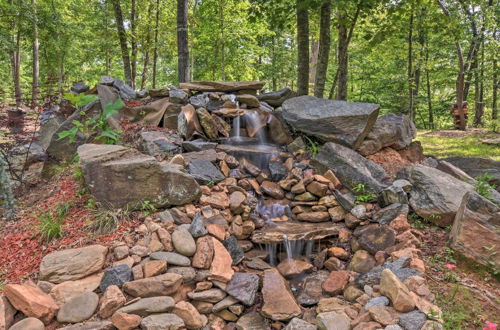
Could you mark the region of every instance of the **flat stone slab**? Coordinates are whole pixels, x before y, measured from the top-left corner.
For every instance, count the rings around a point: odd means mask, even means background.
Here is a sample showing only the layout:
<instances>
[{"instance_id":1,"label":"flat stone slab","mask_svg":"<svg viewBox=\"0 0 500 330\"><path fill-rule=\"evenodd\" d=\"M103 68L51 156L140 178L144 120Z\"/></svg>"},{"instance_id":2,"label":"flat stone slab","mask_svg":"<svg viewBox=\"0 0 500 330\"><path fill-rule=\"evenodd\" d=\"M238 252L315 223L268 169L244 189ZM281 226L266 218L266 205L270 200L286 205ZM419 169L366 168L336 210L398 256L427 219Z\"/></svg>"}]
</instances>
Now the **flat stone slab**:
<instances>
[{"instance_id":1,"label":"flat stone slab","mask_svg":"<svg viewBox=\"0 0 500 330\"><path fill-rule=\"evenodd\" d=\"M186 89L205 92L216 92L214 91L229 92L243 90L258 90L262 89L266 82L252 81L231 82L211 81L194 81L187 83L180 83L180 89Z\"/></svg>"},{"instance_id":2,"label":"flat stone slab","mask_svg":"<svg viewBox=\"0 0 500 330\"><path fill-rule=\"evenodd\" d=\"M264 228L253 232L252 238L252 242L265 244L272 243L282 243L285 235L290 240L315 240L322 239L326 237L338 235L340 229L346 227L342 224L329 222L319 223L308 223L300 222L287 221L275 223L276 226Z\"/></svg>"}]
</instances>

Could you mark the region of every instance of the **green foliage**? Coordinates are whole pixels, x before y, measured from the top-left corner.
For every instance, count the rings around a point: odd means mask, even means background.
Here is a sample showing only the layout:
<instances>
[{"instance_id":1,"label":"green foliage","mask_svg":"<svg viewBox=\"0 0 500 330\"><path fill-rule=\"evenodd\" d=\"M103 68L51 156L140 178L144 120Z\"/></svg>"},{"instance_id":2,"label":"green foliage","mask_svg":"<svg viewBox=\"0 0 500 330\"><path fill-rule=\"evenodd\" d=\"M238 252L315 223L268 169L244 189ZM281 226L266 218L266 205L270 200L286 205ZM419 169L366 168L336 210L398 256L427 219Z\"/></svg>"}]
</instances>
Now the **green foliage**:
<instances>
[{"instance_id":1,"label":"green foliage","mask_svg":"<svg viewBox=\"0 0 500 330\"><path fill-rule=\"evenodd\" d=\"M355 204L366 203L374 201L377 197L377 195L372 193L367 192L364 184L360 183L359 183L352 189L355 194Z\"/></svg>"},{"instance_id":2,"label":"green foliage","mask_svg":"<svg viewBox=\"0 0 500 330\"><path fill-rule=\"evenodd\" d=\"M69 212L72 206L72 202L66 202L68 203L59 204L53 212L49 211L41 210L39 214L35 217L38 221L36 226L40 234L41 240L48 242L56 238L62 237L63 233L62 227L64 223L65 218Z\"/></svg>"},{"instance_id":3,"label":"green foliage","mask_svg":"<svg viewBox=\"0 0 500 330\"><path fill-rule=\"evenodd\" d=\"M87 95L83 93L78 94L68 93L64 93L64 98L68 100L72 103L78 108L80 108L92 102L99 100L98 96L94 94L89 94Z\"/></svg>"},{"instance_id":4,"label":"green foliage","mask_svg":"<svg viewBox=\"0 0 500 330\"><path fill-rule=\"evenodd\" d=\"M140 208L143 213L147 216L157 211L156 207L148 200L145 200L141 202L141 206Z\"/></svg>"},{"instance_id":5,"label":"green foliage","mask_svg":"<svg viewBox=\"0 0 500 330\"><path fill-rule=\"evenodd\" d=\"M95 132L97 132L96 141L106 144L116 144L121 136L121 132L109 125L108 119L116 113L117 111L125 106L123 102L119 97L113 102L106 104L100 114L93 117L82 122L75 120L72 121L73 127L71 129L62 131L58 134L58 138L61 139L68 138L71 144L73 143L78 133L82 133L88 136L92 135ZM86 98L84 103L81 98L78 102L83 106L96 100L92 98Z\"/></svg>"},{"instance_id":6,"label":"green foliage","mask_svg":"<svg viewBox=\"0 0 500 330\"><path fill-rule=\"evenodd\" d=\"M476 192L487 199L492 200L491 191L497 187L488 183L493 179L492 175L488 173L484 173L477 177L476 176L475 188Z\"/></svg>"},{"instance_id":7,"label":"green foliage","mask_svg":"<svg viewBox=\"0 0 500 330\"><path fill-rule=\"evenodd\" d=\"M316 156L319 151L319 147L318 143L307 136L304 135L304 137L307 141L307 147L311 157L316 157Z\"/></svg>"}]
</instances>

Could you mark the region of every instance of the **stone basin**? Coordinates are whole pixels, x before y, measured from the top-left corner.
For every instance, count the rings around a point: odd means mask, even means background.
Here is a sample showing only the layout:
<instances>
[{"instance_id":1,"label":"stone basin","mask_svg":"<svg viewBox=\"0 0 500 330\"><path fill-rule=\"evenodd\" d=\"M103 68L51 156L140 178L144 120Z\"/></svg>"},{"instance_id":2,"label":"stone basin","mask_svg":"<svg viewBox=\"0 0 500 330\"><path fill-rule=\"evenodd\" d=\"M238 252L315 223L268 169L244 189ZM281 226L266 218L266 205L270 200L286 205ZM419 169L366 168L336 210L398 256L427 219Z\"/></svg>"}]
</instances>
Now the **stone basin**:
<instances>
[{"instance_id":1,"label":"stone basin","mask_svg":"<svg viewBox=\"0 0 500 330\"><path fill-rule=\"evenodd\" d=\"M289 241L300 240L317 240L332 236L338 235L340 229L346 227L342 224L328 222L318 223L309 223L290 221L286 221L282 222L276 222L275 225L265 227L259 230L254 231L252 237L252 242L264 244L275 243L282 243L285 235Z\"/></svg>"}]
</instances>

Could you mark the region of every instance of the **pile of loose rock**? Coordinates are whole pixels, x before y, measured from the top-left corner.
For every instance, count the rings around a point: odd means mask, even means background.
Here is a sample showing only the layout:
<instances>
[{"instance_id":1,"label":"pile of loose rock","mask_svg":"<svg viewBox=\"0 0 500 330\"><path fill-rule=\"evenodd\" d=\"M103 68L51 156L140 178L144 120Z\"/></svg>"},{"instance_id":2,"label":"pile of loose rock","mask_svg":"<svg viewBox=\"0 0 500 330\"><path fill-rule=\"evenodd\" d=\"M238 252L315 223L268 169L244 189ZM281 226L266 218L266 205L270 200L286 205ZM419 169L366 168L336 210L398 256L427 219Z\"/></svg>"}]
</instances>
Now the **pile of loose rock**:
<instances>
[{"instance_id":1,"label":"pile of loose rock","mask_svg":"<svg viewBox=\"0 0 500 330\"><path fill-rule=\"evenodd\" d=\"M389 150L402 156L415 146L413 123L404 115L386 115L379 118L377 105L323 100L305 96L295 97L287 90L255 96L252 91L262 88L262 84L199 82L159 92L170 95L169 102L183 102L178 115L179 132L143 130L136 148L85 143L76 146L86 184L96 200L106 207L140 209L145 201L162 210L149 216L121 241L108 246L97 245L50 253L41 262L38 283L7 284L0 300L0 329L42 329L46 326L68 329L261 329L442 329L441 311L437 306L424 278L425 266L421 258L422 233L410 226L408 216L411 211L442 226L452 225L452 246L478 262L487 263L481 245L486 240L498 242L498 229L493 220L500 210L494 203L476 194L471 181L465 183L463 172L449 163L428 159L422 164L407 163L395 177L387 173L384 162L376 163L364 157ZM273 121L291 129L286 147L258 150L220 144L211 140L207 124L189 130L193 120L217 116L230 123L225 114L270 106L263 125L257 128L273 135ZM298 133L308 134L325 143L311 160L305 142ZM264 155L265 166L257 165L243 155L256 152ZM236 93L240 108L227 93ZM250 126L245 128L250 137L257 127ZM481 230L481 238L469 234Z\"/></svg>"}]
</instances>

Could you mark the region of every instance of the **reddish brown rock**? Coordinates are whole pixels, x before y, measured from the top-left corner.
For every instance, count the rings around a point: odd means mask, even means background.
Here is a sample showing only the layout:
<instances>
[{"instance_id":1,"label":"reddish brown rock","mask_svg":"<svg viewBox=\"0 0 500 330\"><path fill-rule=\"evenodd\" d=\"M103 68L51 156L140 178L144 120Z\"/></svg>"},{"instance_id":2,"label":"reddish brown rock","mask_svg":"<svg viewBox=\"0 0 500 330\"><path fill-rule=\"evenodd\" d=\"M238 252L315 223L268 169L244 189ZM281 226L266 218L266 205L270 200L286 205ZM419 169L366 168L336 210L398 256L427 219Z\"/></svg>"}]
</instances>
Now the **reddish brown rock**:
<instances>
[{"instance_id":1,"label":"reddish brown rock","mask_svg":"<svg viewBox=\"0 0 500 330\"><path fill-rule=\"evenodd\" d=\"M333 257L331 256L336 257L343 260L347 260L349 257L350 256L348 252L344 249L340 247L332 247L327 250L328 256Z\"/></svg>"},{"instance_id":2,"label":"reddish brown rock","mask_svg":"<svg viewBox=\"0 0 500 330\"><path fill-rule=\"evenodd\" d=\"M214 255L210 269L210 275L209 279L220 281L226 283L230 281L234 273L234 271L231 266L233 261L231 256L224 246L220 241L213 237L212 240L214 251Z\"/></svg>"},{"instance_id":3,"label":"reddish brown rock","mask_svg":"<svg viewBox=\"0 0 500 330\"><path fill-rule=\"evenodd\" d=\"M349 281L349 272L345 271L332 271L327 279L323 282L322 287L324 291L328 294L333 295L337 295L343 292L346 286Z\"/></svg>"},{"instance_id":4,"label":"reddish brown rock","mask_svg":"<svg viewBox=\"0 0 500 330\"><path fill-rule=\"evenodd\" d=\"M138 315L133 314L121 313L118 312L114 314L113 315L111 319L112 324L119 330L131 330L136 328L140 325L142 318Z\"/></svg>"},{"instance_id":5,"label":"reddish brown rock","mask_svg":"<svg viewBox=\"0 0 500 330\"><path fill-rule=\"evenodd\" d=\"M262 291L264 303L261 310L263 315L276 321L285 321L301 314L301 310L289 288L285 279L279 274L278 270L274 269L264 270Z\"/></svg>"},{"instance_id":6,"label":"reddish brown rock","mask_svg":"<svg viewBox=\"0 0 500 330\"><path fill-rule=\"evenodd\" d=\"M100 300L99 315L102 318L107 318L109 317L126 303L126 299L124 295L116 285L112 285L107 287L107 288Z\"/></svg>"},{"instance_id":7,"label":"reddish brown rock","mask_svg":"<svg viewBox=\"0 0 500 330\"><path fill-rule=\"evenodd\" d=\"M375 266L376 262L375 260L367 251L363 250L359 250L357 251L356 251L349 265L349 269L356 272L361 273L365 273L369 271Z\"/></svg>"},{"instance_id":8,"label":"reddish brown rock","mask_svg":"<svg viewBox=\"0 0 500 330\"><path fill-rule=\"evenodd\" d=\"M73 281L67 281L56 285L51 289L50 294L59 306L61 306L69 300L86 292L92 292L98 288L102 278L103 272L98 274L92 275L82 279Z\"/></svg>"},{"instance_id":9,"label":"reddish brown rock","mask_svg":"<svg viewBox=\"0 0 500 330\"><path fill-rule=\"evenodd\" d=\"M331 170L327 170L324 174L323 176L331 182L336 189L340 188L342 185L340 181Z\"/></svg>"},{"instance_id":10,"label":"reddish brown rock","mask_svg":"<svg viewBox=\"0 0 500 330\"><path fill-rule=\"evenodd\" d=\"M220 209L225 209L229 207L230 205L229 199L226 193L224 192L212 192L209 196L206 195L202 195L200 199L200 204L203 205L209 205L215 208Z\"/></svg>"},{"instance_id":11,"label":"reddish brown rock","mask_svg":"<svg viewBox=\"0 0 500 330\"><path fill-rule=\"evenodd\" d=\"M298 275L303 273L312 271L313 267L311 264L305 261L301 260L290 259L286 259L280 263L277 267L278 271L285 277L290 277Z\"/></svg>"},{"instance_id":12,"label":"reddish brown rock","mask_svg":"<svg viewBox=\"0 0 500 330\"><path fill-rule=\"evenodd\" d=\"M4 292L10 303L18 310L27 316L36 318L40 320L45 324L47 324L52 320L59 308L58 306L52 297L46 294L37 287L29 285L7 284Z\"/></svg>"},{"instance_id":13,"label":"reddish brown rock","mask_svg":"<svg viewBox=\"0 0 500 330\"><path fill-rule=\"evenodd\" d=\"M213 239L209 236L203 236L198 239L196 243L196 250L195 254L192 259L192 266L196 268L209 269L212 263L213 258L214 254Z\"/></svg>"},{"instance_id":14,"label":"reddish brown rock","mask_svg":"<svg viewBox=\"0 0 500 330\"><path fill-rule=\"evenodd\" d=\"M330 221L330 214L327 212L305 212L297 215L297 220L311 222L321 222Z\"/></svg>"},{"instance_id":15,"label":"reddish brown rock","mask_svg":"<svg viewBox=\"0 0 500 330\"><path fill-rule=\"evenodd\" d=\"M171 235L167 230L163 228L159 228L156 233L157 233L159 239L163 246L164 251L169 252L175 251L174 250L174 248L173 248Z\"/></svg>"},{"instance_id":16,"label":"reddish brown rock","mask_svg":"<svg viewBox=\"0 0 500 330\"><path fill-rule=\"evenodd\" d=\"M230 204L230 208L234 215L235 214L241 214L243 211L243 204L246 200L246 196L243 192L239 191L236 191L232 192L229 198Z\"/></svg>"},{"instance_id":17,"label":"reddish brown rock","mask_svg":"<svg viewBox=\"0 0 500 330\"><path fill-rule=\"evenodd\" d=\"M306 188L307 191L318 197L322 197L326 195L328 191L328 185L316 181L312 181L314 182L309 183Z\"/></svg>"},{"instance_id":18,"label":"reddish brown rock","mask_svg":"<svg viewBox=\"0 0 500 330\"><path fill-rule=\"evenodd\" d=\"M394 308L387 306L376 306L374 307L373 307L368 310L373 320L385 326L393 324L397 324L399 320L399 315Z\"/></svg>"},{"instance_id":19,"label":"reddish brown rock","mask_svg":"<svg viewBox=\"0 0 500 330\"><path fill-rule=\"evenodd\" d=\"M163 295L167 296L172 294L176 292L182 284L182 276L178 274L172 273L166 273L158 276L127 282L123 285L123 290L130 295L136 297L151 297Z\"/></svg>"},{"instance_id":20,"label":"reddish brown rock","mask_svg":"<svg viewBox=\"0 0 500 330\"><path fill-rule=\"evenodd\" d=\"M167 270L167 262L163 260L150 260L152 261L148 261L143 264L143 273L145 278L151 277L159 275L163 273Z\"/></svg>"},{"instance_id":21,"label":"reddish brown rock","mask_svg":"<svg viewBox=\"0 0 500 330\"><path fill-rule=\"evenodd\" d=\"M401 233L409 229L410 229L410 225L408 222L406 215L402 214L398 216L390 222L389 226L396 231L396 232Z\"/></svg>"},{"instance_id":22,"label":"reddish brown rock","mask_svg":"<svg viewBox=\"0 0 500 330\"><path fill-rule=\"evenodd\" d=\"M188 302L184 301L179 301L175 306L172 312L174 314L181 318L184 322L186 327L189 329L198 329L202 328L205 324L206 320L196 309L193 305Z\"/></svg>"},{"instance_id":23,"label":"reddish brown rock","mask_svg":"<svg viewBox=\"0 0 500 330\"><path fill-rule=\"evenodd\" d=\"M390 299L392 303L394 308L398 311L404 313L412 311L415 307L415 303L411 295L409 290L388 268L382 271L381 277L380 288L380 293L386 296Z\"/></svg>"},{"instance_id":24,"label":"reddish brown rock","mask_svg":"<svg viewBox=\"0 0 500 330\"><path fill-rule=\"evenodd\" d=\"M269 181L263 181L261 185L261 190L266 194L276 199L283 199L285 194L284 193L283 189L277 184L273 182Z\"/></svg>"}]
</instances>

